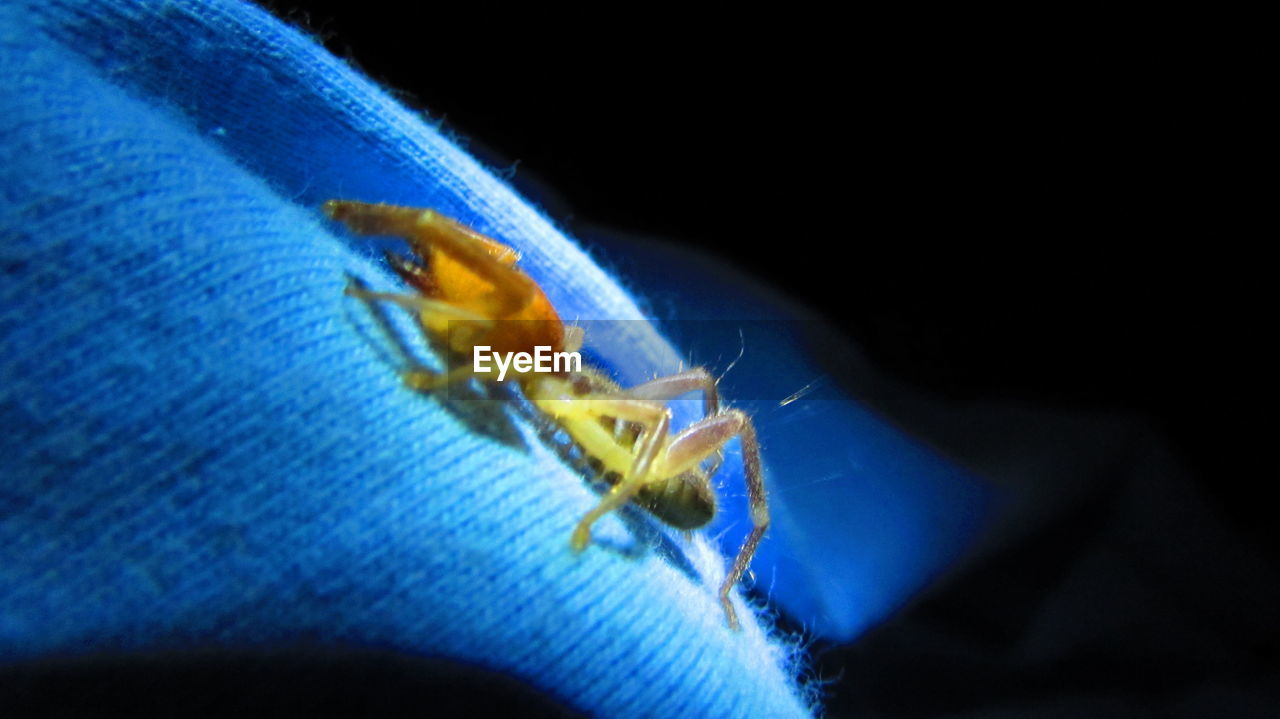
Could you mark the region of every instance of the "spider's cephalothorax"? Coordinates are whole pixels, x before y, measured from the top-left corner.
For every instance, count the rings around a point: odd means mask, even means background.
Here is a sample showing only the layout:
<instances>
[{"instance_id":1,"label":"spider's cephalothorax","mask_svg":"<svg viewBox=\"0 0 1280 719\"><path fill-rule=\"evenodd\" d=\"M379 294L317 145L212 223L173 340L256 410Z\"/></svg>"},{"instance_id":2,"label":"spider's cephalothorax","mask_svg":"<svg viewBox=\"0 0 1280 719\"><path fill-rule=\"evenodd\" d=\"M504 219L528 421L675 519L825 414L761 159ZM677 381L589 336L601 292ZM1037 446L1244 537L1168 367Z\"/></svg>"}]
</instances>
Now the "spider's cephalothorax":
<instances>
[{"instance_id":1,"label":"spider's cephalothorax","mask_svg":"<svg viewBox=\"0 0 1280 719\"><path fill-rule=\"evenodd\" d=\"M746 571L770 521L754 424L742 411L720 409L715 380L703 369L693 369L623 389L593 368L568 371L511 373L532 405L556 422L611 481L612 487L578 523L569 542L575 553L586 549L595 520L631 501L671 526L688 531L707 525L716 513L716 501L710 484L725 444L734 437L740 437L752 527L718 593L730 627L739 626L728 594ZM516 266L519 255L515 250L432 210L331 199L322 206L325 213L360 234L404 237L408 241L414 258L387 253L391 266L417 294L376 293L349 286L346 293L366 300L394 302L414 312L422 331L453 353L469 357L476 346L488 346L492 352L531 353L539 346L555 352L579 350L583 335L578 328L565 326L538 284ZM464 380L498 381L494 373L479 373L465 363L442 374L418 366L403 373L406 385L425 393ZM672 432L668 401L692 392L703 392L705 416L682 431Z\"/></svg>"}]
</instances>

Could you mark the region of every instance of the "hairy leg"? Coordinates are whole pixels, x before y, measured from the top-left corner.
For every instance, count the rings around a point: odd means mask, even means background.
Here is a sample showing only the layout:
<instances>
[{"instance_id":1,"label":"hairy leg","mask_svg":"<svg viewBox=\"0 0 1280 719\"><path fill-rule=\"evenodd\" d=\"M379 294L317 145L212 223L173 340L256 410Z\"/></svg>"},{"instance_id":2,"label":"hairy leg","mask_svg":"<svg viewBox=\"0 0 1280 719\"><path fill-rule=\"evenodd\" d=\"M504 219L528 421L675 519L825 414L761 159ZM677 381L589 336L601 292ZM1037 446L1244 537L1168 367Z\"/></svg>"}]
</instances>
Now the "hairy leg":
<instances>
[{"instance_id":1,"label":"hairy leg","mask_svg":"<svg viewBox=\"0 0 1280 719\"><path fill-rule=\"evenodd\" d=\"M350 230L359 234L397 236L407 239L419 255L427 256L432 249L441 252L493 287L492 317L512 316L542 294L531 278L512 267L519 256L513 249L433 210L344 200L329 200L321 207L328 216L347 225Z\"/></svg>"},{"instance_id":2,"label":"hairy leg","mask_svg":"<svg viewBox=\"0 0 1280 719\"><path fill-rule=\"evenodd\" d=\"M729 594L747 570L759 544L770 523L766 491L764 486L758 441L754 425L746 414L736 410L729 410L701 420L679 434L668 443L666 450L655 462L654 474L672 480L692 468L712 454L720 451L727 442L735 436L741 439L744 470L752 529L739 550L719 592L720 600L731 628L738 628L736 614L729 599Z\"/></svg>"}]
</instances>

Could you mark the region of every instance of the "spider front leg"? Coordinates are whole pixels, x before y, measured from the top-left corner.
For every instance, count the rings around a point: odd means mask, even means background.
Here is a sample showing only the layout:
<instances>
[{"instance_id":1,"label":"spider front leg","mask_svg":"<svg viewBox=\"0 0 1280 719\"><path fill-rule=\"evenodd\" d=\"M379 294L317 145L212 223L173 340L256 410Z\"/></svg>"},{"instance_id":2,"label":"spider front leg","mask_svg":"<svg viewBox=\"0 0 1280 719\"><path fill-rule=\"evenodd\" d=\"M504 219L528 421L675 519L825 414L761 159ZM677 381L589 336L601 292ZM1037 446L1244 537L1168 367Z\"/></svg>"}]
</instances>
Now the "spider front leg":
<instances>
[{"instance_id":1,"label":"spider front leg","mask_svg":"<svg viewBox=\"0 0 1280 719\"><path fill-rule=\"evenodd\" d=\"M619 395L639 399L667 401L692 392L702 392L704 417L713 417L719 412L719 397L716 379L704 369L699 367L663 377L659 377L649 381L621 391ZM706 470L707 476L713 476L723 461L723 449L717 448L713 462Z\"/></svg>"},{"instance_id":2,"label":"spider front leg","mask_svg":"<svg viewBox=\"0 0 1280 719\"><path fill-rule=\"evenodd\" d=\"M363 289L353 281L348 283L344 293L368 303L383 301L398 305L414 314L425 327L432 318L448 321L464 321L475 324L479 327L491 327L494 322L480 315L444 302L413 294L375 292ZM401 377L407 387L421 392L430 392L455 383L468 380L474 376L470 366L463 365L441 373L417 366L401 371Z\"/></svg>"},{"instance_id":3,"label":"spider front leg","mask_svg":"<svg viewBox=\"0 0 1280 719\"><path fill-rule=\"evenodd\" d=\"M725 444L737 435L741 441L752 527L718 592L730 628L737 629L739 624L728 595L746 571L770 522L756 430L748 415L736 410L722 411L698 421L674 437L669 435L670 411L655 401L663 396L675 396L707 386L696 370L686 376L659 380L613 394L592 394L570 398L534 398L535 404L554 417L586 452L618 471L630 464L621 481L576 525L570 544L575 553L584 550L590 540L590 528L599 518L633 500L642 489L648 492L647 504L657 516L680 517L696 516L705 511L700 519L676 526L695 528L706 523L714 509L714 496L707 474L696 469L707 458L721 453ZM599 420L604 418L636 423L644 428L634 447L623 444ZM707 504L690 510L685 504Z\"/></svg>"},{"instance_id":4,"label":"spider front leg","mask_svg":"<svg viewBox=\"0 0 1280 719\"><path fill-rule=\"evenodd\" d=\"M740 438L752 529L740 548L728 573L719 590L719 598L731 628L736 630L739 625L729 597L731 591L747 570L770 521L761 465L759 445L754 425L746 414L737 410L728 410L697 422L670 441L663 455L655 461L655 470L669 482L678 481L681 474L695 467L713 453L719 453L725 444L735 436ZM709 485L709 476L704 474L700 482Z\"/></svg>"},{"instance_id":5,"label":"spider front leg","mask_svg":"<svg viewBox=\"0 0 1280 719\"><path fill-rule=\"evenodd\" d=\"M553 413L568 432L595 457L615 456L621 451L627 451L630 465L623 477L578 523L571 537L570 546L574 552L582 552L590 542L590 529L598 519L631 501L649 479L655 460L664 448L669 435L671 413L666 407L649 401L615 396L589 396L560 401ZM643 428L636 442L633 453L618 446L612 435L604 432L598 420L605 417L637 423Z\"/></svg>"},{"instance_id":6,"label":"spider front leg","mask_svg":"<svg viewBox=\"0 0 1280 719\"><path fill-rule=\"evenodd\" d=\"M323 204L322 210L327 216L344 224L353 232L364 235L398 236L406 239L419 258L438 252L447 256L457 269L449 272L454 276L469 274L488 285L488 296L482 299L488 317L514 319L513 314L543 294L530 277L512 268L520 256L515 250L431 209L330 199ZM407 281L417 286L421 279L417 270L396 261L392 266Z\"/></svg>"}]
</instances>

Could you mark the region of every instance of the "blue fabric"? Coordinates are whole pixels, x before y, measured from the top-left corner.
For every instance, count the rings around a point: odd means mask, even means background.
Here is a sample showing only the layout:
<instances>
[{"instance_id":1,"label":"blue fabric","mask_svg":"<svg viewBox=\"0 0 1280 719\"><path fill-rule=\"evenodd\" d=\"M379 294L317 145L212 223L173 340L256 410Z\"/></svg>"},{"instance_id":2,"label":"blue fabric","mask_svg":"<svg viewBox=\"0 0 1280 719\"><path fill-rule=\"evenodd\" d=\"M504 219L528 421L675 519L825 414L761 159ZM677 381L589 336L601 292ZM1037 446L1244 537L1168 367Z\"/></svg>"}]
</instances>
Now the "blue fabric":
<instances>
[{"instance_id":1,"label":"blue fabric","mask_svg":"<svg viewBox=\"0 0 1280 719\"><path fill-rule=\"evenodd\" d=\"M533 209L430 126L305 37L250 5L227 2L181 4L118 2L6 3L0 9L0 423L0 661L132 650L258 645L305 640L351 643L480 662L531 682L596 715L807 717L809 702L793 681L795 648L774 641L738 600L745 630L728 632L715 596L726 559L702 538L666 537L661 552L614 515L598 523L598 543L576 558L568 550L569 531L598 498L523 421L500 410L487 420L509 424L509 433L476 431L471 417L401 388L367 309L341 294L350 273L383 290L395 287L366 242L343 235L316 211L322 200L337 197L433 206L519 247L526 267L567 317L641 318L629 296ZM621 322L612 336L591 338L602 361L625 383L674 370L680 359L644 322Z\"/></svg>"},{"instance_id":2,"label":"blue fabric","mask_svg":"<svg viewBox=\"0 0 1280 719\"><path fill-rule=\"evenodd\" d=\"M848 642L891 614L966 557L995 526L995 518L1008 514L1009 496L990 481L960 467L905 434L859 401L872 398L886 408L905 402L929 408L939 401L887 380L841 336L811 313L716 260L660 243L628 241L624 235L602 235L589 238L627 258L628 277L666 305L656 316L680 318L665 325L683 352L719 372L722 394L752 416L764 443L772 525L751 567L770 599L810 631L828 640ZM709 531L720 538L723 550L732 552L750 526L734 442L721 472L723 504Z\"/></svg>"}]
</instances>

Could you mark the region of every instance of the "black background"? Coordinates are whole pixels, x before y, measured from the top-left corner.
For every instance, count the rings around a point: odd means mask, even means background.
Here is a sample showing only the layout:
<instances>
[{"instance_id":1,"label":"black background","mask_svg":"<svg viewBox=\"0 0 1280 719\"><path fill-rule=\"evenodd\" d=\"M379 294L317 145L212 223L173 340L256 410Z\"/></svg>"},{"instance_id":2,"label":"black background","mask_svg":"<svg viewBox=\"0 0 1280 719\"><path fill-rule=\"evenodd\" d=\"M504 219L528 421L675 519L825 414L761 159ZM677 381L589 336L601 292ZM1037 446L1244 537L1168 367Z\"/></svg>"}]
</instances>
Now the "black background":
<instances>
[{"instance_id":1,"label":"black background","mask_svg":"<svg viewBox=\"0 0 1280 719\"><path fill-rule=\"evenodd\" d=\"M592 13L487 7L412 9L400 2L279 2L266 7L304 29L462 139L468 149L511 180L571 233L597 225L653 235L713 253L801 301L847 332L889 373L948 398L1009 397L1052 406L1139 413L1155 422L1198 475L1219 509L1272 554L1270 515L1254 473L1237 463L1258 433L1241 411L1255 405L1258 389L1246 381L1268 327L1243 321L1255 312L1264 233L1251 225L1262 204L1263 51L1237 28L1226 31L1123 17L947 14L826 16L807 10L784 15L643 8Z\"/></svg>"},{"instance_id":2,"label":"black background","mask_svg":"<svg viewBox=\"0 0 1280 719\"><path fill-rule=\"evenodd\" d=\"M648 7L547 15L540 7L408 10L391 2L330 3L281 1L267 5L461 137L470 151L501 172L571 234L603 225L700 248L780 289L838 326L892 376L953 400L1009 398L1044 407L1144 416L1165 437L1219 517L1275 565L1274 505L1266 500L1272 469L1260 475L1247 460L1266 437L1251 415L1262 403L1254 353L1274 323L1251 320L1268 269L1256 244L1269 240L1251 224L1263 199L1257 178L1262 119L1261 49L1245 37L1189 23L1175 30L1149 18L936 14L829 16L802 9L783 15L724 9L697 13ZM838 675L843 655L837 650L822 659L824 676ZM933 708L982 705L982 696L969 699Z\"/></svg>"}]
</instances>

